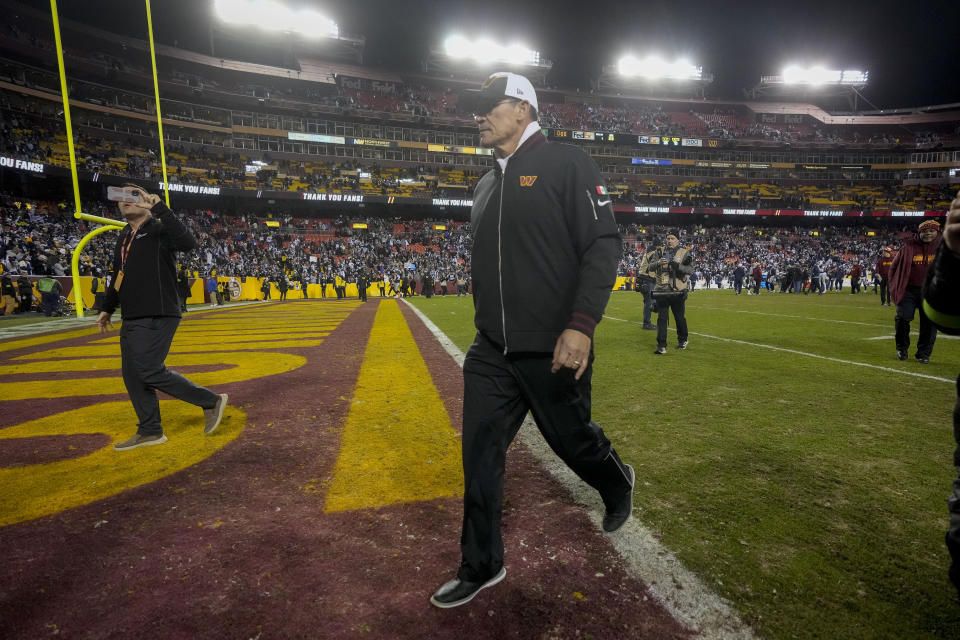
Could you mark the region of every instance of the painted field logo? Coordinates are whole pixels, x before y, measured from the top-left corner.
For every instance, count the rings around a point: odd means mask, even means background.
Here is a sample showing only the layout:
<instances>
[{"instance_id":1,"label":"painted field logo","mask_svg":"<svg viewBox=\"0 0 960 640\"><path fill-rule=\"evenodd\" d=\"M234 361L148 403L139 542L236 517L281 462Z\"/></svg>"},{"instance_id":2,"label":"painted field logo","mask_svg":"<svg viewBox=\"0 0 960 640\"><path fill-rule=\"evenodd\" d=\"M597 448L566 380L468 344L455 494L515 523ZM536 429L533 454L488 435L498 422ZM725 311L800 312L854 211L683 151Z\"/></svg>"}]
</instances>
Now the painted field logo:
<instances>
[{"instance_id":1,"label":"painted field logo","mask_svg":"<svg viewBox=\"0 0 960 640\"><path fill-rule=\"evenodd\" d=\"M539 176L520 176L519 178L521 186L525 187L529 187L533 186L538 177Z\"/></svg>"}]
</instances>

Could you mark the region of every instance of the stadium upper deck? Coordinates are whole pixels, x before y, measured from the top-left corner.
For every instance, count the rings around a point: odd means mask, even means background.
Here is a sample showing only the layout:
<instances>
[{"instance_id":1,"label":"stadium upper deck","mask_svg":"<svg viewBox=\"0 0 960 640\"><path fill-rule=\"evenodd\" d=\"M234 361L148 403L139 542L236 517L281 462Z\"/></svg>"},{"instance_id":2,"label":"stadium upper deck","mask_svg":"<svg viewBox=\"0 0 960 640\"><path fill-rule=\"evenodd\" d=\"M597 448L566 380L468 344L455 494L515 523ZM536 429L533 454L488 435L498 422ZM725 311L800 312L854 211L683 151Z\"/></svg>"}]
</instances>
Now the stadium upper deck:
<instances>
[{"instance_id":1,"label":"stadium upper deck","mask_svg":"<svg viewBox=\"0 0 960 640\"><path fill-rule=\"evenodd\" d=\"M416 74L398 75L364 67L301 59L293 69L225 60L163 46L158 48L165 137L184 151L167 157L171 165L180 167L178 182L256 189L357 194L467 200L474 180L489 166L490 158L478 147L472 121L456 107L457 90L464 82ZM812 105L773 103L738 103L623 97L542 88L540 121L550 138L582 144L595 159L622 201L640 205L688 205L690 193L721 206L757 206L838 209L881 207L910 210L940 207L951 192L921 185L947 183L949 169L959 167L960 110L860 116L832 115ZM156 179L159 172L150 156L155 116L145 42L64 21L65 52L76 121L86 127L81 133L98 142L83 161L92 171ZM0 41L0 88L5 104L13 110L43 112L43 101L53 107L60 101L48 15L5 0L2 4L20 6ZM44 140L45 160L64 166L65 146L48 122L53 138ZM328 168L345 161L354 165L356 183L337 184ZM213 155L219 159L194 162L196 156ZM373 165L387 178L363 170ZM266 163L248 172L254 161Z\"/></svg>"}]
</instances>

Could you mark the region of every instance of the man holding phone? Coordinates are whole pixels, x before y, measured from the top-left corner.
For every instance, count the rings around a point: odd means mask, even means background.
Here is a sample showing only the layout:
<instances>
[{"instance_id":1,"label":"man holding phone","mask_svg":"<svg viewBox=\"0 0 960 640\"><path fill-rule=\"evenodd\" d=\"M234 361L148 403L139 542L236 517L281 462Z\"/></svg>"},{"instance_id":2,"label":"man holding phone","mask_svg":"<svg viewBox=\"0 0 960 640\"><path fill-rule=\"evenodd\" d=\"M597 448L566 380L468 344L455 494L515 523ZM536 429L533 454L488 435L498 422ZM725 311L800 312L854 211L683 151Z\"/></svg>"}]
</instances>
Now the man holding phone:
<instances>
[{"instance_id":1,"label":"man holding phone","mask_svg":"<svg viewBox=\"0 0 960 640\"><path fill-rule=\"evenodd\" d=\"M205 433L210 434L219 426L227 403L227 394L217 394L166 368L164 363L181 317L177 286L176 253L196 248L196 239L157 195L148 193L139 186L130 184L120 189L108 188L108 198L117 201L121 213L128 224L121 232L117 242L102 310L96 321L102 334L112 328L111 315L120 305L122 320L120 339L123 379L138 419L137 434L113 447L118 451L165 443L156 391L160 390L173 397L203 408L205 416Z\"/></svg>"}]
</instances>

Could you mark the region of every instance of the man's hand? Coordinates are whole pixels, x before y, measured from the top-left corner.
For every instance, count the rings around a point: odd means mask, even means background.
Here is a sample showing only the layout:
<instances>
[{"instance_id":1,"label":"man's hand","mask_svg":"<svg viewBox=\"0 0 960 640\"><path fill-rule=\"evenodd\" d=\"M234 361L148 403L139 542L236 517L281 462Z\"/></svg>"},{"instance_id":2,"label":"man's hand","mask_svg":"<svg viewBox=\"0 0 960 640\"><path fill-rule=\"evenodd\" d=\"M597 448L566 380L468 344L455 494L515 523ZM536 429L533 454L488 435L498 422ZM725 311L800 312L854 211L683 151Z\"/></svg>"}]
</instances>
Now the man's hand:
<instances>
[{"instance_id":1,"label":"man's hand","mask_svg":"<svg viewBox=\"0 0 960 640\"><path fill-rule=\"evenodd\" d=\"M156 204L161 201L160 195L145 192L141 190L140 200L139 205L149 210Z\"/></svg>"},{"instance_id":2,"label":"man's hand","mask_svg":"<svg viewBox=\"0 0 960 640\"><path fill-rule=\"evenodd\" d=\"M944 241L947 247L956 254L960 254L960 192L952 202L946 220L943 232Z\"/></svg>"},{"instance_id":3,"label":"man's hand","mask_svg":"<svg viewBox=\"0 0 960 640\"><path fill-rule=\"evenodd\" d=\"M111 320L111 315L106 312L101 312L97 319L97 324L99 328L100 333L104 333L108 331L113 328L113 324Z\"/></svg>"},{"instance_id":4,"label":"man's hand","mask_svg":"<svg viewBox=\"0 0 960 640\"><path fill-rule=\"evenodd\" d=\"M584 333L571 329L565 329L558 339L554 350L551 373L555 373L562 368L576 369L575 380L579 380L585 371L589 363L590 348L592 340Z\"/></svg>"}]
</instances>

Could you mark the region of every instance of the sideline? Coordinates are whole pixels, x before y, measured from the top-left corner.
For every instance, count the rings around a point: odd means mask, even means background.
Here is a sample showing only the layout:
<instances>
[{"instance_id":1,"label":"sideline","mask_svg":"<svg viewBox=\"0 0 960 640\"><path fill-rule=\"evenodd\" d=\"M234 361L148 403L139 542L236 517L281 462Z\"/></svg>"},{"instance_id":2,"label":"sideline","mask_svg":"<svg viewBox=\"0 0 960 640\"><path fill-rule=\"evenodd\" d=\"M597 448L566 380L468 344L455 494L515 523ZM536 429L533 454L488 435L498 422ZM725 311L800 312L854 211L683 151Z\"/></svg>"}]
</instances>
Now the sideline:
<instances>
[{"instance_id":1,"label":"sideline","mask_svg":"<svg viewBox=\"0 0 960 640\"><path fill-rule=\"evenodd\" d=\"M687 569L636 517L631 518L615 535L601 533L599 501L595 491L580 480L552 451L540 435L532 418L529 414L518 433L518 439L535 457L569 492L576 501L589 509L589 514L600 535L607 536L616 550L626 562L626 571L646 584L649 591L675 618L705 640L757 640L751 628L741 620L729 602L715 593L694 574ZM404 299L401 299L420 319L462 369L465 355L424 313Z\"/></svg>"},{"instance_id":2,"label":"sideline","mask_svg":"<svg viewBox=\"0 0 960 640\"><path fill-rule=\"evenodd\" d=\"M692 331L688 334L726 342L767 349L781 352L856 366L875 369L905 375L945 382L951 385L955 384L955 380L924 374L911 372L884 366L841 359L776 346L705 334ZM643 323L604 315L603 317L610 320L640 325ZM671 332L676 330L670 327Z\"/></svg>"}]
</instances>

